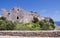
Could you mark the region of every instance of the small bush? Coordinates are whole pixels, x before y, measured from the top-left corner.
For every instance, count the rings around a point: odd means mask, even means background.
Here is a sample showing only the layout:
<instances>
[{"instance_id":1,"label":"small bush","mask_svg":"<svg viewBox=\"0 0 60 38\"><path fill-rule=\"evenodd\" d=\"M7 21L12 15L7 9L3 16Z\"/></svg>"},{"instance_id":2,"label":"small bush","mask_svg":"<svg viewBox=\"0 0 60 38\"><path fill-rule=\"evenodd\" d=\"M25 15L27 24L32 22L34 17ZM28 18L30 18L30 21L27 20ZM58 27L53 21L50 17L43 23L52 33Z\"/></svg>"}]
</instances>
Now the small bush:
<instances>
[{"instance_id":1,"label":"small bush","mask_svg":"<svg viewBox=\"0 0 60 38\"><path fill-rule=\"evenodd\" d=\"M14 30L16 25L14 22L6 20L6 18L4 17L0 17L0 30Z\"/></svg>"},{"instance_id":2,"label":"small bush","mask_svg":"<svg viewBox=\"0 0 60 38\"><path fill-rule=\"evenodd\" d=\"M53 19L50 19L49 22L54 24L54 23Z\"/></svg>"},{"instance_id":3,"label":"small bush","mask_svg":"<svg viewBox=\"0 0 60 38\"><path fill-rule=\"evenodd\" d=\"M0 20L6 20L6 18L4 17L0 17Z\"/></svg>"},{"instance_id":4,"label":"small bush","mask_svg":"<svg viewBox=\"0 0 60 38\"><path fill-rule=\"evenodd\" d=\"M56 28L55 27L53 23L50 23L50 27L48 27L52 30Z\"/></svg>"},{"instance_id":5,"label":"small bush","mask_svg":"<svg viewBox=\"0 0 60 38\"><path fill-rule=\"evenodd\" d=\"M10 21L6 21L0 20L0 30L14 30L15 28L14 29L15 25L14 23Z\"/></svg>"},{"instance_id":6,"label":"small bush","mask_svg":"<svg viewBox=\"0 0 60 38\"><path fill-rule=\"evenodd\" d=\"M33 21L31 22L37 23L35 22L39 22L39 21L37 17L33 17Z\"/></svg>"},{"instance_id":7,"label":"small bush","mask_svg":"<svg viewBox=\"0 0 60 38\"><path fill-rule=\"evenodd\" d=\"M51 23L54 21L48 22L45 20L41 21L39 23L41 30L51 30L55 29L54 23Z\"/></svg>"},{"instance_id":8,"label":"small bush","mask_svg":"<svg viewBox=\"0 0 60 38\"><path fill-rule=\"evenodd\" d=\"M9 20L6 24L6 30L14 30L16 25L14 25L16 24L10 21Z\"/></svg>"}]
</instances>

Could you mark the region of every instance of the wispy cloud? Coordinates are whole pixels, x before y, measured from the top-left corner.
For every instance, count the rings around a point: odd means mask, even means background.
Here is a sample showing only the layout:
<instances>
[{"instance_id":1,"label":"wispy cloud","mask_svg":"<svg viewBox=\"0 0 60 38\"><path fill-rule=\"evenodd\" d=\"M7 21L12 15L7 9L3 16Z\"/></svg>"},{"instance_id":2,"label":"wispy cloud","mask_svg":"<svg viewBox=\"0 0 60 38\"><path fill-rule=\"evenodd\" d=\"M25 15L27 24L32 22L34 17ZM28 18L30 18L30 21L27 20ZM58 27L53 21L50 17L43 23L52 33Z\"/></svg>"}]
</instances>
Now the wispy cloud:
<instances>
[{"instance_id":1,"label":"wispy cloud","mask_svg":"<svg viewBox=\"0 0 60 38\"><path fill-rule=\"evenodd\" d=\"M54 11L54 16L59 16L60 14L59 13L60 11Z\"/></svg>"},{"instance_id":2,"label":"wispy cloud","mask_svg":"<svg viewBox=\"0 0 60 38\"><path fill-rule=\"evenodd\" d=\"M60 21L60 11L54 11L54 14L52 16L55 21Z\"/></svg>"},{"instance_id":3,"label":"wispy cloud","mask_svg":"<svg viewBox=\"0 0 60 38\"><path fill-rule=\"evenodd\" d=\"M47 11L48 10L45 9L41 10L42 13L47 12Z\"/></svg>"}]
</instances>

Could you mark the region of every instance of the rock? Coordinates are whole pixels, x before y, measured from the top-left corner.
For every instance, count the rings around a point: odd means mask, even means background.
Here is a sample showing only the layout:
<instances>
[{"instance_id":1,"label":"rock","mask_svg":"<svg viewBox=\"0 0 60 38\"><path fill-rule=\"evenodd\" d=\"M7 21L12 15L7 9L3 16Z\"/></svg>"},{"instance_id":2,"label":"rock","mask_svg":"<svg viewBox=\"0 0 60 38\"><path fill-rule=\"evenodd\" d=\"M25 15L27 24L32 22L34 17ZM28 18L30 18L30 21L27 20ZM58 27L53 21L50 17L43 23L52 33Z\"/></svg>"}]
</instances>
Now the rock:
<instances>
[{"instance_id":1,"label":"rock","mask_svg":"<svg viewBox=\"0 0 60 38\"><path fill-rule=\"evenodd\" d=\"M7 18L9 20L13 21L14 23L14 21L23 23L27 23L32 22L33 18L33 17L37 17L39 21L46 19L45 18L41 16L36 12L29 12L24 10L24 9L16 7L15 6L12 10L6 11L4 8L2 11L2 16Z\"/></svg>"}]
</instances>

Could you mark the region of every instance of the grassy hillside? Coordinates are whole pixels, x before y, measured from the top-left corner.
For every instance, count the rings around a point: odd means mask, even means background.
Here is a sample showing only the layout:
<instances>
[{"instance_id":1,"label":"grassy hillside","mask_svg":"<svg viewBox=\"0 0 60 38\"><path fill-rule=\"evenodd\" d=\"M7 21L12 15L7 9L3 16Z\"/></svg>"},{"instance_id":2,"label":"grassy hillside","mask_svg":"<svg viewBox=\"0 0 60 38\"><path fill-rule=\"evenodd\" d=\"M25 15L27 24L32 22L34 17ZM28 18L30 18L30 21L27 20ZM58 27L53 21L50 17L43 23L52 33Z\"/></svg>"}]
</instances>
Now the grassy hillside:
<instances>
[{"instance_id":1,"label":"grassy hillside","mask_svg":"<svg viewBox=\"0 0 60 38\"><path fill-rule=\"evenodd\" d=\"M23 24L25 23L13 22L8 20L4 17L0 17L0 30L54 30L55 28L54 23L52 21L48 22L46 20L38 21L38 19L36 18L33 19L35 20L29 23L27 23Z\"/></svg>"}]
</instances>

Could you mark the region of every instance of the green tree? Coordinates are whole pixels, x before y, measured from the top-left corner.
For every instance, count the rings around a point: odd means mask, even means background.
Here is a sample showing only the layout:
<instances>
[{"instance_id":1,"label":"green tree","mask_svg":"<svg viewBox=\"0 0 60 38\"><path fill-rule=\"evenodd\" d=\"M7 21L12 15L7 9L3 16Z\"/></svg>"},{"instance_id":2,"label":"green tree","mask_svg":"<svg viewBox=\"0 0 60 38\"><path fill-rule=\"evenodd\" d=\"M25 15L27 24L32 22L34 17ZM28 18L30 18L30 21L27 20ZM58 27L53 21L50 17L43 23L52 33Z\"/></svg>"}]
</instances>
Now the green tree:
<instances>
[{"instance_id":1,"label":"green tree","mask_svg":"<svg viewBox=\"0 0 60 38\"><path fill-rule=\"evenodd\" d=\"M14 30L14 28L16 25L14 22L6 20L4 17L0 17L0 30Z\"/></svg>"},{"instance_id":2,"label":"green tree","mask_svg":"<svg viewBox=\"0 0 60 38\"><path fill-rule=\"evenodd\" d=\"M48 22L45 20L43 20L39 22L40 28L43 30L51 30L55 29L55 27L53 23L52 22Z\"/></svg>"},{"instance_id":3,"label":"green tree","mask_svg":"<svg viewBox=\"0 0 60 38\"><path fill-rule=\"evenodd\" d=\"M14 25L16 24L11 21L7 21L6 24L6 30L14 30L16 25Z\"/></svg>"},{"instance_id":4,"label":"green tree","mask_svg":"<svg viewBox=\"0 0 60 38\"><path fill-rule=\"evenodd\" d=\"M39 22L39 23L41 30L48 30L49 28L49 26L46 20L43 20Z\"/></svg>"},{"instance_id":5,"label":"green tree","mask_svg":"<svg viewBox=\"0 0 60 38\"><path fill-rule=\"evenodd\" d=\"M5 21L1 20L0 21L0 30L5 30L6 29L6 25Z\"/></svg>"},{"instance_id":6,"label":"green tree","mask_svg":"<svg viewBox=\"0 0 60 38\"><path fill-rule=\"evenodd\" d=\"M31 22L37 23L35 22L39 22L39 21L37 17L33 17L33 21Z\"/></svg>"},{"instance_id":7,"label":"green tree","mask_svg":"<svg viewBox=\"0 0 60 38\"><path fill-rule=\"evenodd\" d=\"M49 22L54 24L54 23L53 19L50 19Z\"/></svg>"},{"instance_id":8,"label":"green tree","mask_svg":"<svg viewBox=\"0 0 60 38\"><path fill-rule=\"evenodd\" d=\"M6 20L6 18L4 17L0 17L0 20Z\"/></svg>"}]
</instances>

